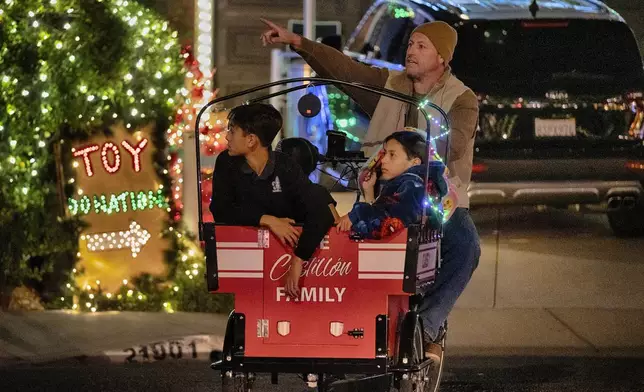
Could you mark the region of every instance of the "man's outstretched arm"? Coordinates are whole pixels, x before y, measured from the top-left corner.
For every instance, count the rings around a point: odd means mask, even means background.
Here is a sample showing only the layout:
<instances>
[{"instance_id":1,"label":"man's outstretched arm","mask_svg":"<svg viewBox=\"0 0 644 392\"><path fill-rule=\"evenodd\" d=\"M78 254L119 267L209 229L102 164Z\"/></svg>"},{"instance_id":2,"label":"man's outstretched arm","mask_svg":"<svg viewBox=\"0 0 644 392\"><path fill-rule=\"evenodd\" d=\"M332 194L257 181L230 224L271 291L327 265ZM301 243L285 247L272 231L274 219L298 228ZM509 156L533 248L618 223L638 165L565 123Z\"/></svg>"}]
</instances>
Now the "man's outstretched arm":
<instances>
[{"instance_id":1,"label":"man's outstretched arm","mask_svg":"<svg viewBox=\"0 0 644 392\"><path fill-rule=\"evenodd\" d=\"M362 83L381 87L385 86L389 73L387 69L369 66L358 62L341 52L329 46L309 40L299 35L295 34L272 22L262 19L268 28L262 35L262 40L265 45L279 43L289 45L303 58L320 77L337 79L342 81ZM355 100L368 115L372 116L379 100L380 95L353 88L340 87Z\"/></svg>"}]
</instances>

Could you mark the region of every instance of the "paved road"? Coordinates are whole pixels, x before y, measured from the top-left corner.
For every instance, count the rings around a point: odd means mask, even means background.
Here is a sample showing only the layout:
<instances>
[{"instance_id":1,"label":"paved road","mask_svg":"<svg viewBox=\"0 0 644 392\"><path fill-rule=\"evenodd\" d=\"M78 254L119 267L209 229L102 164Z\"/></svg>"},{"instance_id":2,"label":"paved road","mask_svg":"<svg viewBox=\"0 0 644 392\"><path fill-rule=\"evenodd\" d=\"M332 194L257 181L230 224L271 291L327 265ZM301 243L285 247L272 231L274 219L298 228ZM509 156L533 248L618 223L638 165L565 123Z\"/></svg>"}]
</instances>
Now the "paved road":
<instances>
[{"instance_id":1,"label":"paved road","mask_svg":"<svg viewBox=\"0 0 644 392\"><path fill-rule=\"evenodd\" d=\"M629 309L641 309L644 301L644 239L624 240L613 238L603 216L586 216L564 211L537 211L533 209L512 208L503 210L483 209L472 211L481 235L483 251L480 266L452 318L452 338L469 348L468 332L497 327L495 322L501 322L495 312L504 308L535 308L534 312L548 310L555 321L562 323L570 328L556 334L562 339L554 345L566 348L589 345L603 348L602 342L614 342L619 337L605 338L619 329L614 327L616 323L642 332L642 322L629 313ZM644 359L592 359L577 356L568 358L450 358L442 391L467 392L527 391L531 392L622 391L644 392ZM0 391L185 391L221 391L216 374L203 362L183 362L119 365L80 364L71 362L63 365L25 366L0 369ZM258 391L302 391L302 385L293 377L284 377L280 386L271 386L266 378L260 378ZM476 323L466 325L462 320L475 308L489 313L489 319L477 318ZM534 325L526 321L521 331L541 345L542 334L532 333ZM508 345L508 335L495 336L490 346ZM601 324L586 314L606 311ZM621 319L605 309L623 309ZM562 308L576 308L573 313L565 313ZM517 322L507 323L515 331ZM476 335L476 342L480 345L480 336ZM606 328L595 328L599 324Z\"/></svg>"},{"instance_id":2,"label":"paved road","mask_svg":"<svg viewBox=\"0 0 644 392\"><path fill-rule=\"evenodd\" d=\"M628 359L616 360L598 359L524 358L519 357L506 359L484 358L452 358L440 391L451 392L565 392L599 391L608 392L644 392L644 359ZM81 364L51 365L35 367L29 366L0 369L0 391L6 392L15 391L25 392L32 391L104 391L108 392L147 391L221 391L216 373L208 368L207 362L166 362L160 363L120 365ZM277 387L272 385L267 377L261 377L256 384L255 390L265 392L278 392L304 391L303 385L293 376L284 376Z\"/></svg>"},{"instance_id":3,"label":"paved road","mask_svg":"<svg viewBox=\"0 0 644 392\"><path fill-rule=\"evenodd\" d=\"M644 299L644 238L634 239L618 239L613 236L604 215L585 215L569 211L555 210L539 211L535 208L506 208L502 209L480 208L471 212L481 236L482 252L479 267L457 306L467 308L569 308L641 309Z\"/></svg>"}]
</instances>

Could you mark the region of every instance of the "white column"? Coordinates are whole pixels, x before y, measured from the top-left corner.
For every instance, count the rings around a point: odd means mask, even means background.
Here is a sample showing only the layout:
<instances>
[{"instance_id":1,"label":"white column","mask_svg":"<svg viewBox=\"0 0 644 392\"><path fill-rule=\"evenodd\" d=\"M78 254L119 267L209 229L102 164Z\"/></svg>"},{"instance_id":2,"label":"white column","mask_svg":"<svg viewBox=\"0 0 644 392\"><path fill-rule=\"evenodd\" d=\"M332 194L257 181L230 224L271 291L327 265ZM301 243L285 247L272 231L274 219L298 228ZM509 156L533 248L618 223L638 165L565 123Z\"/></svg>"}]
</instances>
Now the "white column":
<instances>
[{"instance_id":1,"label":"white column","mask_svg":"<svg viewBox=\"0 0 644 392\"><path fill-rule=\"evenodd\" d=\"M198 157L195 150L195 137L199 137L198 128L191 132L185 132L183 136L183 206L183 220L186 228L197 236L199 219L198 208L202 196L198 193L197 184L201 174L197 172L197 161ZM195 23L194 34L196 38L194 44L194 54L200 65L200 69L206 78L210 78L213 67L213 32L215 16L215 0L195 0ZM204 94L204 102L210 100L213 85L206 84ZM196 117L190 127L195 128Z\"/></svg>"},{"instance_id":2,"label":"white column","mask_svg":"<svg viewBox=\"0 0 644 392\"><path fill-rule=\"evenodd\" d=\"M303 29L305 38L312 40L316 40L315 33L316 9L316 0L304 0L304 9L303 22L304 24Z\"/></svg>"},{"instance_id":3,"label":"white column","mask_svg":"<svg viewBox=\"0 0 644 392\"><path fill-rule=\"evenodd\" d=\"M275 82L282 79L283 65L282 50L278 49L271 49L271 56L270 82ZM270 104L274 106L285 118L286 114L283 110L283 96L278 96L270 99ZM270 87L270 93L274 93L284 88L286 86L280 85ZM277 144L282 138L282 134L278 134L271 145L275 148ZM286 120L284 122L283 130L286 126Z\"/></svg>"},{"instance_id":4,"label":"white column","mask_svg":"<svg viewBox=\"0 0 644 392\"><path fill-rule=\"evenodd\" d=\"M195 55L201 66L201 70L208 76L213 66L213 45L214 9L214 0L196 0L195 9L195 33L196 41L194 46L195 50Z\"/></svg>"},{"instance_id":5,"label":"white column","mask_svg":"<svg viewBox=\"0 0 644 392\"><path fill-rule=\"evenodd\" d=\"M197 157L194 145L195 143L195 132L183 132L183 166L182 170L183 182L183 212L183 222L187 230L191 232L195 235L198 235L198 221L199 223L198 205L201 201L201 197L198 193L197 184L199 177L197 171Z\"/></svg>"},{"instance_id":6,"label":"white column","mask_svg":"<svg viewBox=\"0 0 644 392\"><path fill-rule=\"evenodd\" d=\"M316 40L315 33L316 9L316 0L304 0L303 9L303 27L304 37L311 40ZM310 66L306 64L303 69L303 77L310 77L312 73Z\"/></svg>"}]
</instances>

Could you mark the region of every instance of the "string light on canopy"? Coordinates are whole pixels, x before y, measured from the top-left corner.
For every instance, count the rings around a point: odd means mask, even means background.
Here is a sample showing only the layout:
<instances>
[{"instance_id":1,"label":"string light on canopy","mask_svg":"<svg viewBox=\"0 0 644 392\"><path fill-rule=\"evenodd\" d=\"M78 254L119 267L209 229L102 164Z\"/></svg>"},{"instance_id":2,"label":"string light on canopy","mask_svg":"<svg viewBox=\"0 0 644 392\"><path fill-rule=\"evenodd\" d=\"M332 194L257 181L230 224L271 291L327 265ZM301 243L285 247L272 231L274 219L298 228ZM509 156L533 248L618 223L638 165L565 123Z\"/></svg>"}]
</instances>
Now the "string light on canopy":
<instances>
[{"instance_id":1,"label":"string light on canopy","mask_svg":"<svg viewBox=\"0 0 644 392\"><path fill-rule=\"evenodd\" d=\"M453 185L450 184L448 179L449 175L449 170L446 166L444 177L448 185L448 192L442 199L439 194L433 183L428 184L427 194L427 198L424 202L424 205L437 220L443 223L447 222L451 216L456 205L457 196ZM436 147L436 142L441 139L448 137L450 133L449 127L432 114L427 113L427 117L429 121L439 128L440 134L433 136L429 136L430 151L428 157L430 161L444 162ZM429 104L429 100L422 100L419 105L422 109L427 109ZM426 131L415 129L426 136Z\"/></svg>"}]
</instances>

